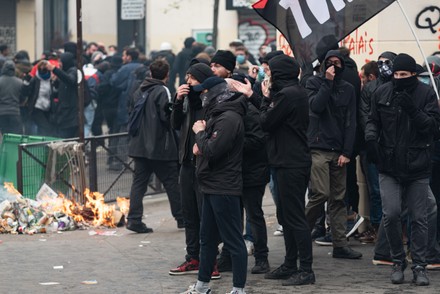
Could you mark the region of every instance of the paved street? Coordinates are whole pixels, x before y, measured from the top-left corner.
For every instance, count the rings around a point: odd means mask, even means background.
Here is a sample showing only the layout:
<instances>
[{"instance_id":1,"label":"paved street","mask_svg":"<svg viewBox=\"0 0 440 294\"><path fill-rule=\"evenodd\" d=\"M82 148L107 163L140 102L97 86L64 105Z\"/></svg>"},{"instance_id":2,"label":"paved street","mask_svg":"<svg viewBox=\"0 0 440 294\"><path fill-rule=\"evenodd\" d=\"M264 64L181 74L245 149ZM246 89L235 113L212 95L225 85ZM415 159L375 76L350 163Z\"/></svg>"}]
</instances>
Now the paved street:
<instances>
[{"instance_id":1,"label":"paved street","mask_svg":"<svg viewBox=\"0 0 440 294\"><path fill-rule=\"evenodd\" d=\"M184 230L178 230L171 216L168 203L165 196L144 200L145 208L145 222L156 231L152 234L134 234L123 228L104 230L93 230L97 232L107 232L116 231L116 236L89 235L94 231L76 231L28 236L24 235L0 235L0 270L1 274L0 293L120 293L175 294L183 291L192 283L196 281L197 275L174 277L168 275L168 270L182 262L184 257ZM353 239L350 244L365 255L362 260L352 261L334 259L330 256L331 247L314 246L314 268L317 280L315 285L300 287L283 287L280 281L265 280L261 275L248 275L247 293L387 293L437 293L440 286L440 271L428 271L432 286L421 288L409 284L413 274L407 268L405 285L391 285L389 281L390 267L379 267L371 264L373 245L363 245ZM273 269L283 261L284 246L282 237L276 237L272 234L276 227L275 210L270 194L266 193L264 205L269 231L270 262ZM232 284L232 273L222 273L222 279L212 282L211 288L214 294L230 292ZM254 259L249 257L249 269L254 265ZM49 282L60 283L53 285L40 285Z\"/></svg>"}]
</instances>

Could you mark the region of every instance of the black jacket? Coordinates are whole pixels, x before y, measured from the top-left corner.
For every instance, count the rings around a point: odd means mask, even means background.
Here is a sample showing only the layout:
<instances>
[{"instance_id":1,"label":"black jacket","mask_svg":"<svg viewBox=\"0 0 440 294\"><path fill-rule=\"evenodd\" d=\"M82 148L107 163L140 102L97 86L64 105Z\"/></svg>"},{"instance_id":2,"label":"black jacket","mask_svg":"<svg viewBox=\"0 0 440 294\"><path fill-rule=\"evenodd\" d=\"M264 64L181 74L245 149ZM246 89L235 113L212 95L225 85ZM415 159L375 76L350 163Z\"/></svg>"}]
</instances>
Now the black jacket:
<instances>
[{"instance_id":1,"label":"black jacket","mask_svg":"<svg viewBox=\"0 0 440 294\"><path fill-rule=\"evenodd\" d=\"M170 116L168 94L165 88L165 84L161 81L156 79L147 78L141 86L140 91L136 92L134 100L135 102L145 91L149 92L145 107L145 112L142 118L141 126L138 135L134 137L130 137L129 144L129 157L136 157L147 158L153 160L157 160L168 161L177 160L177 139L175 133L170 124Z\"/></svg>"},{"instance_id":2,"label":"black jacket","mask_svg":"<svg viewBox=\"0 0 440 294\"><path fill-rule=\"evenodd\" d=\"M370 114L371 106L371 100L374 93L380 86L389 81L390 80L385 80L381 77L378 77L377 79L369 82L363 87L360 98L359 113L358 111L359 117L358 122L359 122L361 129L365 133L365 129L369 114Z\"/></svg>"},{"instance_id":3,"label":"black jacket","mask_svg":"<svg viewBox=\"0 0 440 294\"><path fill-rule=\"evenodd\" d=\"M242 170L243 174L243 187L249 187L265 185L269 180L268 160L266 146L266 137L260 123L260 115L258 110L249 100L247 103L248 106L246 114L244 117L245 138L244 142Z\"/></svg>"},{"instance_id":4,"label":"black jacket","mask_svg":"<svg viewBox=\"0 0 440 294\"><path fill-rule=\"evenodd\" d=\"M195 137L196 143L202 155L197 156L196 163L196 172L199 183L200 189L204 194L231 195L241 196L243 187L242 176L242 165L244 138L244 130L243 117L246 111L247 106L244 97L239 93L231 94L229 99L220 103L213 101L207 106L205 119L206 121L206 130L198 133ZM221 88L217 95L223 95L227 88L227 84L223 83L210 89L211 94Z\"/></svg>"},{"instance_id":5,"label":"black jacket","mask_svg":"<svg viewBox=\"0 0 440 294\"><path fill-rule=\"evenodd\" d=\"M54 68L53 72L57 77L59 82L58 87L58 99L54 99L56 102L54 118L54 122L60 129L76 127L78 126L78 104L77 71L74 61L73 55L69 53L63 53L61 57L63 68L62 70L58 68Z\"/></svg>"},{"instance_id":6,"label":"black jacket","mask_svg":"<svg viewBox=\"0 0 440 294\"><path fill-rule=\"evenodd\" d=\"M307 142L307 129L309 124L308 105L308 99L306 91L299 85L299 81L290 80L292 81L285 81L282 90L275 94L272 100L264 98L261 109L261 123L263 128L268 134L268 139L267 148L270 166L275 167L292 168L309 167L311 164L310 150ZM276 75L272 79L277 80Z\"/></svg>"},{"instance_id":7,"label":"black jacket","mask_svg":"<svg viewBox=\"0 0 440 294\"><path fill-rule=\"evenodd\" d=\"M198 120L202 120L204 117L204 112L200 98L200 93L190 91L189 95L185 99L179 100L175 99L175 102L172 107L171 122L172 127L176 130L180 130L179 151L179 163L187 162L186 163L195 162L193 161L195 157L192 151L192 148L195 143L195 135L192 129L193 124Z\"/></svg>"},{"instance_id":8,"label":"black jacket","mask_svg":"<svg viewBox=\"0 0 440 294\"><path fill-rule=\"evenodd\" d=\"M317 76L311 77L307 82L307 88L309 97L310 115L310 124L308 130L308 139L310 148L339 152L350 159L353 151L356 129L356 100L355 91L352 85L343 80L336 80L332 81L325 78L325 72Z\"/></svg>"},{"instance_id":9,"label":"black jacket","mask_svg":"<svg viewBox=\"0 0 440 294\"><path fill-rule=\"evenodd\" d=\"M399 106L399 94L394 90L392 82L388 82L377 89L371 102L371 114L367 122L365 136L365 141L377 141L379 145L379 161L377 165L380 172L387 174L401 180L415 180L429 177L431 172L431 159L434 136L438 134L440 123L440 113L437 99L433 90L428 86L419 81L414 91L410 93L416 106L417 110L413 115L409 114Z\"/></svg>"}]
</instances>

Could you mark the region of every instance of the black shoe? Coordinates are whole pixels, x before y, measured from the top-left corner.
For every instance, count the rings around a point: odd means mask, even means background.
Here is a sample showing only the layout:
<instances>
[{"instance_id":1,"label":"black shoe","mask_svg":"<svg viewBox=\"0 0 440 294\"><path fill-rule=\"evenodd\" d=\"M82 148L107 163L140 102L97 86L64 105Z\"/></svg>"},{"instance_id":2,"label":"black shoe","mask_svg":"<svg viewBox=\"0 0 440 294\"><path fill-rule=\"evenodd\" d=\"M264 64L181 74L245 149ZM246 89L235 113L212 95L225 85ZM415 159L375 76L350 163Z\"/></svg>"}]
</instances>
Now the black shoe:
<instances>
[{"instance_id":1,"label":"black shoe","mask_svg":"<svg viewBox=\"0 0 440 294\"><path fill-rule=\"evenodd\" d=\"M295 274L294 274L288 279L284 282L281 284L284 286L290 286L303 285L314 284L315 282L315 276L313 272L310 272L300 271Z\"/></svg>"},{"instance_id":2,"label":"black shoe","mask_svg":"<svg viewBox=\"0 0 440 294\"><path fill-rule=\"evenodd\" d=\"M421 266L416 266L413 270L413 279L412 281L415 285L420 286L426 286L430 284L429 280L427 276L425 267Z\"/></svg>"},{"instance_id":3,"label":"black shoe","mask_svg":"<svg viewBox=\"0 0 440 294\"><path fill-rule=\"evenodd\" d=\"M392 283L395 284L402 284L404 281L404 270L406 269L407 265L406 259L405 261L398 263L394 263L393 266L392 273L390 278Z\"/></svg>"},{"instance_id":4,"label":"black shoe","mask_svg":"<svg viewBox=\"0 0 440 294\"><path fill-rule=\"evenodd\" d=\"M251 273L254 274L261 274L266 273L270 271L270 267L269 263L267 259L263 260L256 261L255 266L251 269Z\"/></svg>"},{"instance_id":5,"label":"black shoe","mask_svg":"<svg viewBox=\"0 0 440 294\"><path fill-rule=\"evenodd\" d=\"M231 272L232 270L232 262L230 257L226 257L221 255L220 256L217 260L217 268L219 272Z\"/></svg>"},{"instance_id":6,"label":"black shoe","mask_svg":"<svg viewBox=\"0 0 440 294\"><path fill-rule=\"evenodd\" d=\"M152 233L153 231L153 229L148 227L143 223L136 223L128 221L126 227L129 230L133 231L137 233Z\"/></svg>"},{"instance_id":7,"label":"black shoe","mask_svg":"<svg viewBox=\"0 0 440 294\"><path fill-rule=\"evenodd\" d=\"M288 268L283 264L271 272L266 273L264 278L267 279L280 279L285 280L289 278L294 274L297 273L297 269L295 268Z\"/></svg>"},{"instance_id":8,"label":"black shoe","mask_svg":"<svg viewBox=\"0 0 440 294\"><path fill-rule=\"evenodd\" d=\"M359 252L355 251L349 247L347 246L345 247L335 247L333 250L333 258L355 259L358 259L362 257L362 254Z\"/></svg>"},{"instance_id":9,"label":"black shoe","mask_svg":"<svg viewBox=\"0 0 440 294\"><path fill-rule=\"evenodd\" d=\"M109 170L114 171L121 171L123 167L123 165L119 162L113 162L109 165L108 169L109 167Z\"/></svg>"}]
</instances>

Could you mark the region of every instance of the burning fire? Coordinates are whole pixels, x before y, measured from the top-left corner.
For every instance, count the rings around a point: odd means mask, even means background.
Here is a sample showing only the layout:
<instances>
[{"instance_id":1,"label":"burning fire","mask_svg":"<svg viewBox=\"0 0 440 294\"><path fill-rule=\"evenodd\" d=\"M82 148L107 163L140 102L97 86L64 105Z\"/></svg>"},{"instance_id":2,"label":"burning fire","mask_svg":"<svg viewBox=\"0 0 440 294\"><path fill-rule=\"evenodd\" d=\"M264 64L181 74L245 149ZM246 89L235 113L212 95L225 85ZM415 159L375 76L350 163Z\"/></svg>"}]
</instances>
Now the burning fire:
<instances>
[{"instance_id":1,"label":"burning fire","mask_svg":"<svg viewBox=\"0 0 440 294\"><path fill-rule=\"evenodd\" d=\"M58 197L53 198L48 196L44 196L39 199L39 208L48 215L54 215L58 213L63 213L73 219L79 226L89 226L98 227L102 226L109 227L115 227L128 212L129 206L129 200L125 198L117 197L117 204L121 210L116 210L116 206L114 204L110 205L104 203L104 194L97 192L92 192L87 188L84 193L85 199L84 205L78 203L74 200L67 199L63 194L59 193ZM29 200L22 197L20 193L15 189L12 183L4 183L4 186L8 193L17 196L18 201Z\"/></svg>"}]
</instances>

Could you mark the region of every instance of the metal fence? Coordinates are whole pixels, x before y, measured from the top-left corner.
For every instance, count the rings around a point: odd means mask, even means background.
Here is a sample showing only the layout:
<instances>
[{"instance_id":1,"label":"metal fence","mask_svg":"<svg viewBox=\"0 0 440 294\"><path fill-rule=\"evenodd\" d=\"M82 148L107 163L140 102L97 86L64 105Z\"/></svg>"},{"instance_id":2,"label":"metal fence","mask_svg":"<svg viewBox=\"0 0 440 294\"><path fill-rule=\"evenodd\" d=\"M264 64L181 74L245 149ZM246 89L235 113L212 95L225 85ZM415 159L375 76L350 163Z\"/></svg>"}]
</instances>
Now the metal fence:
<instances>
[{"instance_id":1,"label":"metal fence","mask_svg":"<svg viewBox=\"0 0 440 294\"><path fill-rule=\"evenodd\" d=\"M34 199L40 188L46 182L55 192L60 192L71 197L83 193L76 188L83 185L77 184L79 173L83 173L84 185L92 191L96 191L104 194L106 202L116 201L116 197L129 197L134 169L134 161L128 157L128 133L115 134L85 138L84 154L86 166L84 171L80 170L75 163L69 164L69 159L60 155L54 160L53 151L50 147L51 142L46 142L26 144L20 144L18 149L19 155L17 167L17 188L25 197ZM146 194L150 195L164 192L162 184L153 176ZM76 141L77 137L72 139L62 140L62 142L69 142Z\"/></svg>"}]
</instances>

